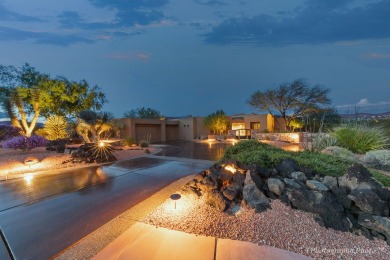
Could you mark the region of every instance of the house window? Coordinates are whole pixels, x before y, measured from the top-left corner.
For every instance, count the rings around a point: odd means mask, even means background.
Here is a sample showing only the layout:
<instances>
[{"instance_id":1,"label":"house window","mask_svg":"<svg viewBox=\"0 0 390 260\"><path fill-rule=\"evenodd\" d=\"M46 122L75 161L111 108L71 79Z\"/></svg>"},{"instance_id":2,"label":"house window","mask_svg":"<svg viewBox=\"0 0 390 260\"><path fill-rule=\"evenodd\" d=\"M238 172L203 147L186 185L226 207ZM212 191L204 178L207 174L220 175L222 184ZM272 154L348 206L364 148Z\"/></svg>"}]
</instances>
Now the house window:
<instances>
[{"instance_id":1,"label":"house window","mask_svg":"<svg viewBox=\"0 0 390 260\"><path fill-rule=\"evenodd\" d=\"M243 123L232 123L232 130L246 129L245 128L245 124Z\"/></svg>"},{"instance_id":2,"label":"house window","mask_svg":"<svg viewBox=\"0 0 390 260\"><path fill-rule=\"evenodd\" d=\"M250 125L251 130L260 130L260 122L251 122Z\"/></svg>"}]
</instances>

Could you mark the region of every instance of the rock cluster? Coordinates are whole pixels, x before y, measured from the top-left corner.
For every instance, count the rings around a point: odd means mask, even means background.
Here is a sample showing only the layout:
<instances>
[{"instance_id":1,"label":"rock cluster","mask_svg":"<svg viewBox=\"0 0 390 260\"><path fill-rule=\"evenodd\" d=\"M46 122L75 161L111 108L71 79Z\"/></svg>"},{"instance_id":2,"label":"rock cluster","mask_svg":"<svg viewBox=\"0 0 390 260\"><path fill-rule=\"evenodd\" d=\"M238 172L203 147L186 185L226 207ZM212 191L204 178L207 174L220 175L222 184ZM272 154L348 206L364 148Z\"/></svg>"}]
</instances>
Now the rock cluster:
<instances>
[{"instance_id":1,"label":"rock cluster","mask_svg":"<svg viewBox=\"0 0 390 260\"><path fill-rule=\"evenodd\" d=\"M193 192L200 196L204 195L208 204L212 205L222 211L235 212L243 203L260 213L270 207L270 199L279 199L286 204L294 208L313 213L317 221L323 226L343 231L348 231L363 235L369 238L378 237L386 240L390 245L390 220L389 216L390 200L390 191L374 179L369 171L361 165L357 164L351 165L345 175L339 177L325 176L314 174L308 169L301 169L293 160L284 160L271 169L265 169L259 166L245 166L231 160L226 160L196 175L194 179L187 184L184 189L188 192Z\"/></svg>"}]
</instances>

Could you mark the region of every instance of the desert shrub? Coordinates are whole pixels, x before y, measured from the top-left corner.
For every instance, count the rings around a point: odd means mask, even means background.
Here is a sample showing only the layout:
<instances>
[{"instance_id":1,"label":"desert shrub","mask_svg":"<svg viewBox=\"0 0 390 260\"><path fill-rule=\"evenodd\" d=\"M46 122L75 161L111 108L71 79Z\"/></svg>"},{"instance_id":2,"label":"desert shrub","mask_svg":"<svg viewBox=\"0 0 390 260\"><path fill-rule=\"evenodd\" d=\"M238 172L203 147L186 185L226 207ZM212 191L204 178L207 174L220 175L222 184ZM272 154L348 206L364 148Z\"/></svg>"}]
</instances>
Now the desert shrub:
<instances>
[{"instance_id":1,"label":"desert shrub","mask_svg":"<svg viewBox=\"0 0 390 260\"><path fill-rule=\"evenodd\" d=\"M122 141L123 145L130 146L134 144L135 144L135 139L132 137L128 137L126 138Z\"/></svg>"},{"instance_id":2,"label":"desert shrub","mask_svg":"<svg viewBox=\"0 0 390 260\"><path fill-rule=\"evenodd\" d=\"M370 167L377 169L390 171L390 150L379 150L375 151L371 151L365 154L362 159L363 163L364 163Z\"/></svg>"},{"instance_id":3,"label":"desert shrub","mask_svg":"<svg viewBox=\"0 0 390 260\"><path fill-rule=\"evenodd\" d=\"M328 147L335 146L337 143L337 139L334 137L328 134L320 133L312 140L312 145L311 149L314 151L321 151Z\"/></svg>"},{"instance_id":4,"label":"desert shrub","mask_svg":"<svg viewBox=\"0 0 390 260\"><path fill-rule=\"evenodd\" d=\"M0 141L6 140L11 138L14 137L21 135L21 129L19 128L8 125L0 125Z\"/></svg>"},{"instance_id":5,"label":"desert shrub","mask_svg":"<svg viewBox=\"0 0 390 260\"><path fill-rule=\"evenodd\" d=\"M32 137L20 136L14 137L3 142L2 146L5 148L10 148L24 150L24 151L33 149L39 147L44 147L46 146L48 141L43 137L42 137L35 135L30 136Z\"/></svg>"},{"instance_id":6,"label":"desert shrub","mask_svg":"<svg viewBox=\"0 0 390 260\"><path fill-rule=\"evenodd\" d=\"M350 151L348 149L336 146L329 146L322 150L321 153L335 156L347 160L351 162L356 162L356 159L354 154Z\"/></svg>"},{"instance_id":7,"label":"desert shrub","mask_svg":"<svg viewBox=\"0 0 390 260\"><path fill-rule=\"evenodd\" d=\"M43 129L45 128L38 128L40 129L36 129L34 132L34 134L39 136L44 137L46 138L47 134L45 130Z\"/></svg>"},{"instance_id":8,"label":"desert shrub","mask_svg":"<svg viewBox=\"0 0 390 260\"><path fill-rule=\"evenodd\" d=\"M355 153L364 153L369 151L376 150L384 149L390 139L388 138L382 127L376 126L369 126L362 124L356 124L354 125L345 125L338 127L333 130L331 134L337 139L337 145L345 148Z\"/></svg>"},{"instance_id":9,"label":"desert shrub","mask_svg":"<svg viewBox=\"0 0 390 260\"><path fill-rule=\"evenodd\" d=\"M46 139L51 140L63 139L69 137L68 128L68 123L65 117L61 116L58 116L54 115L55 116L50 116L46 121L43 129Z\"/></svg>"},{"instance_id":10,"label":"desert shrub","mask_svg":"<svg viewBox=\"0 0 390 260\"><path fill-rule=\"evenodd\" d=\"M139 146L143 148L145 148L149 147L151 138L151 136L152 135L148 134L142 138L139 142Z\"/></svg>"}]
</instances>

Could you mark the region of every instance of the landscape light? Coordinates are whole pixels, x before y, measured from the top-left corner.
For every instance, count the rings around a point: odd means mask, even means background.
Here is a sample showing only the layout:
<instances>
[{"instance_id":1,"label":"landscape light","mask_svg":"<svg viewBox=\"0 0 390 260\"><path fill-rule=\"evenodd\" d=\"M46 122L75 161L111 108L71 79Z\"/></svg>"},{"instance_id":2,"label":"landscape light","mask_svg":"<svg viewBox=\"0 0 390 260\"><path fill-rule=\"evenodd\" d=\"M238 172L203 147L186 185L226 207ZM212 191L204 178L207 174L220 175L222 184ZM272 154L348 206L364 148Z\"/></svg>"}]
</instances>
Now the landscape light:
<instances>
[{"instance_id":1,"label":"landscape light","mask_svg":"<svg viewBox=\"0 0 390 260\"><path fill-rule=\"evenodd\" d=\"M23 175L25 176L23 177L26 182L28 186L31 185L32 179L33 181L34 175L31 173L27 173Z\"/></svg>"},{"instance_id":2,"label":"landscape light","mask_svg":"<svg viewBox=\"0 0 390 260\"><path fill-rule=\"evenodd\" d=\"M99 142L99 147L104 147L105 145L105 143L103 142Z\"/></svg>"},{"instance_id":3,"label":"landscape light","mask_svg":"<svg viewBox=\"0 0 390 260\"><path fill-rule=\"evenodd\" d=\"M227 165L223 168L226 170L234 174L237 170L231 165Z\"/></svg>"},{"instance_id":4,"label":"landscape light","mask_svg":"<svg viewBox=\"0 0 390 260\"><path fill-rule=\"evenodd\" d=\"M170 196L171 200L175 201L174 202L174 209L176 209L176 201L178 201L181 197L181 195L179 194L173 194Z\"/></svg>"}]
</instances>

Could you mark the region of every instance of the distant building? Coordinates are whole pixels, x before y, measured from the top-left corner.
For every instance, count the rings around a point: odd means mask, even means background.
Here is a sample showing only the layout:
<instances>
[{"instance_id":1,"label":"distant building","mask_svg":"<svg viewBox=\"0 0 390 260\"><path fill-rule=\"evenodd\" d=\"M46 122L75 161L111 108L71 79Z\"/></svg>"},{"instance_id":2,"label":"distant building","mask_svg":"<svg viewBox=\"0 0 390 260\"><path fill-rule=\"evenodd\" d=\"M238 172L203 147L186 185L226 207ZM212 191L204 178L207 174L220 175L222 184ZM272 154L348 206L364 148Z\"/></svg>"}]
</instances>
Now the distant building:
<instances>
[{"instance_id":1,"label":"distant building","mask_svg":"<svg viewBox=\"0 0 390 260\"><path fill-rule=\"evenodd\" d=\"M204 117L186 117L188 118L168 119L149 119L127 118L122 118L117 120L118 124L120 127L120 137L125 138L130 136L134 138L137 142L149 135L151 139L151 142L155 142L179 140L184 140L205 139L211 133L208 129L204 127L203 121ZM231 137L243 137L250 138L253 133L268 132L273 132L280 129L284 129L284 122L279 118L275 118L269 114L264 114L260 115L252 114L248 115L244 114L229 116L230 126L228 133Z\"/></svg>"}]
</instances>

